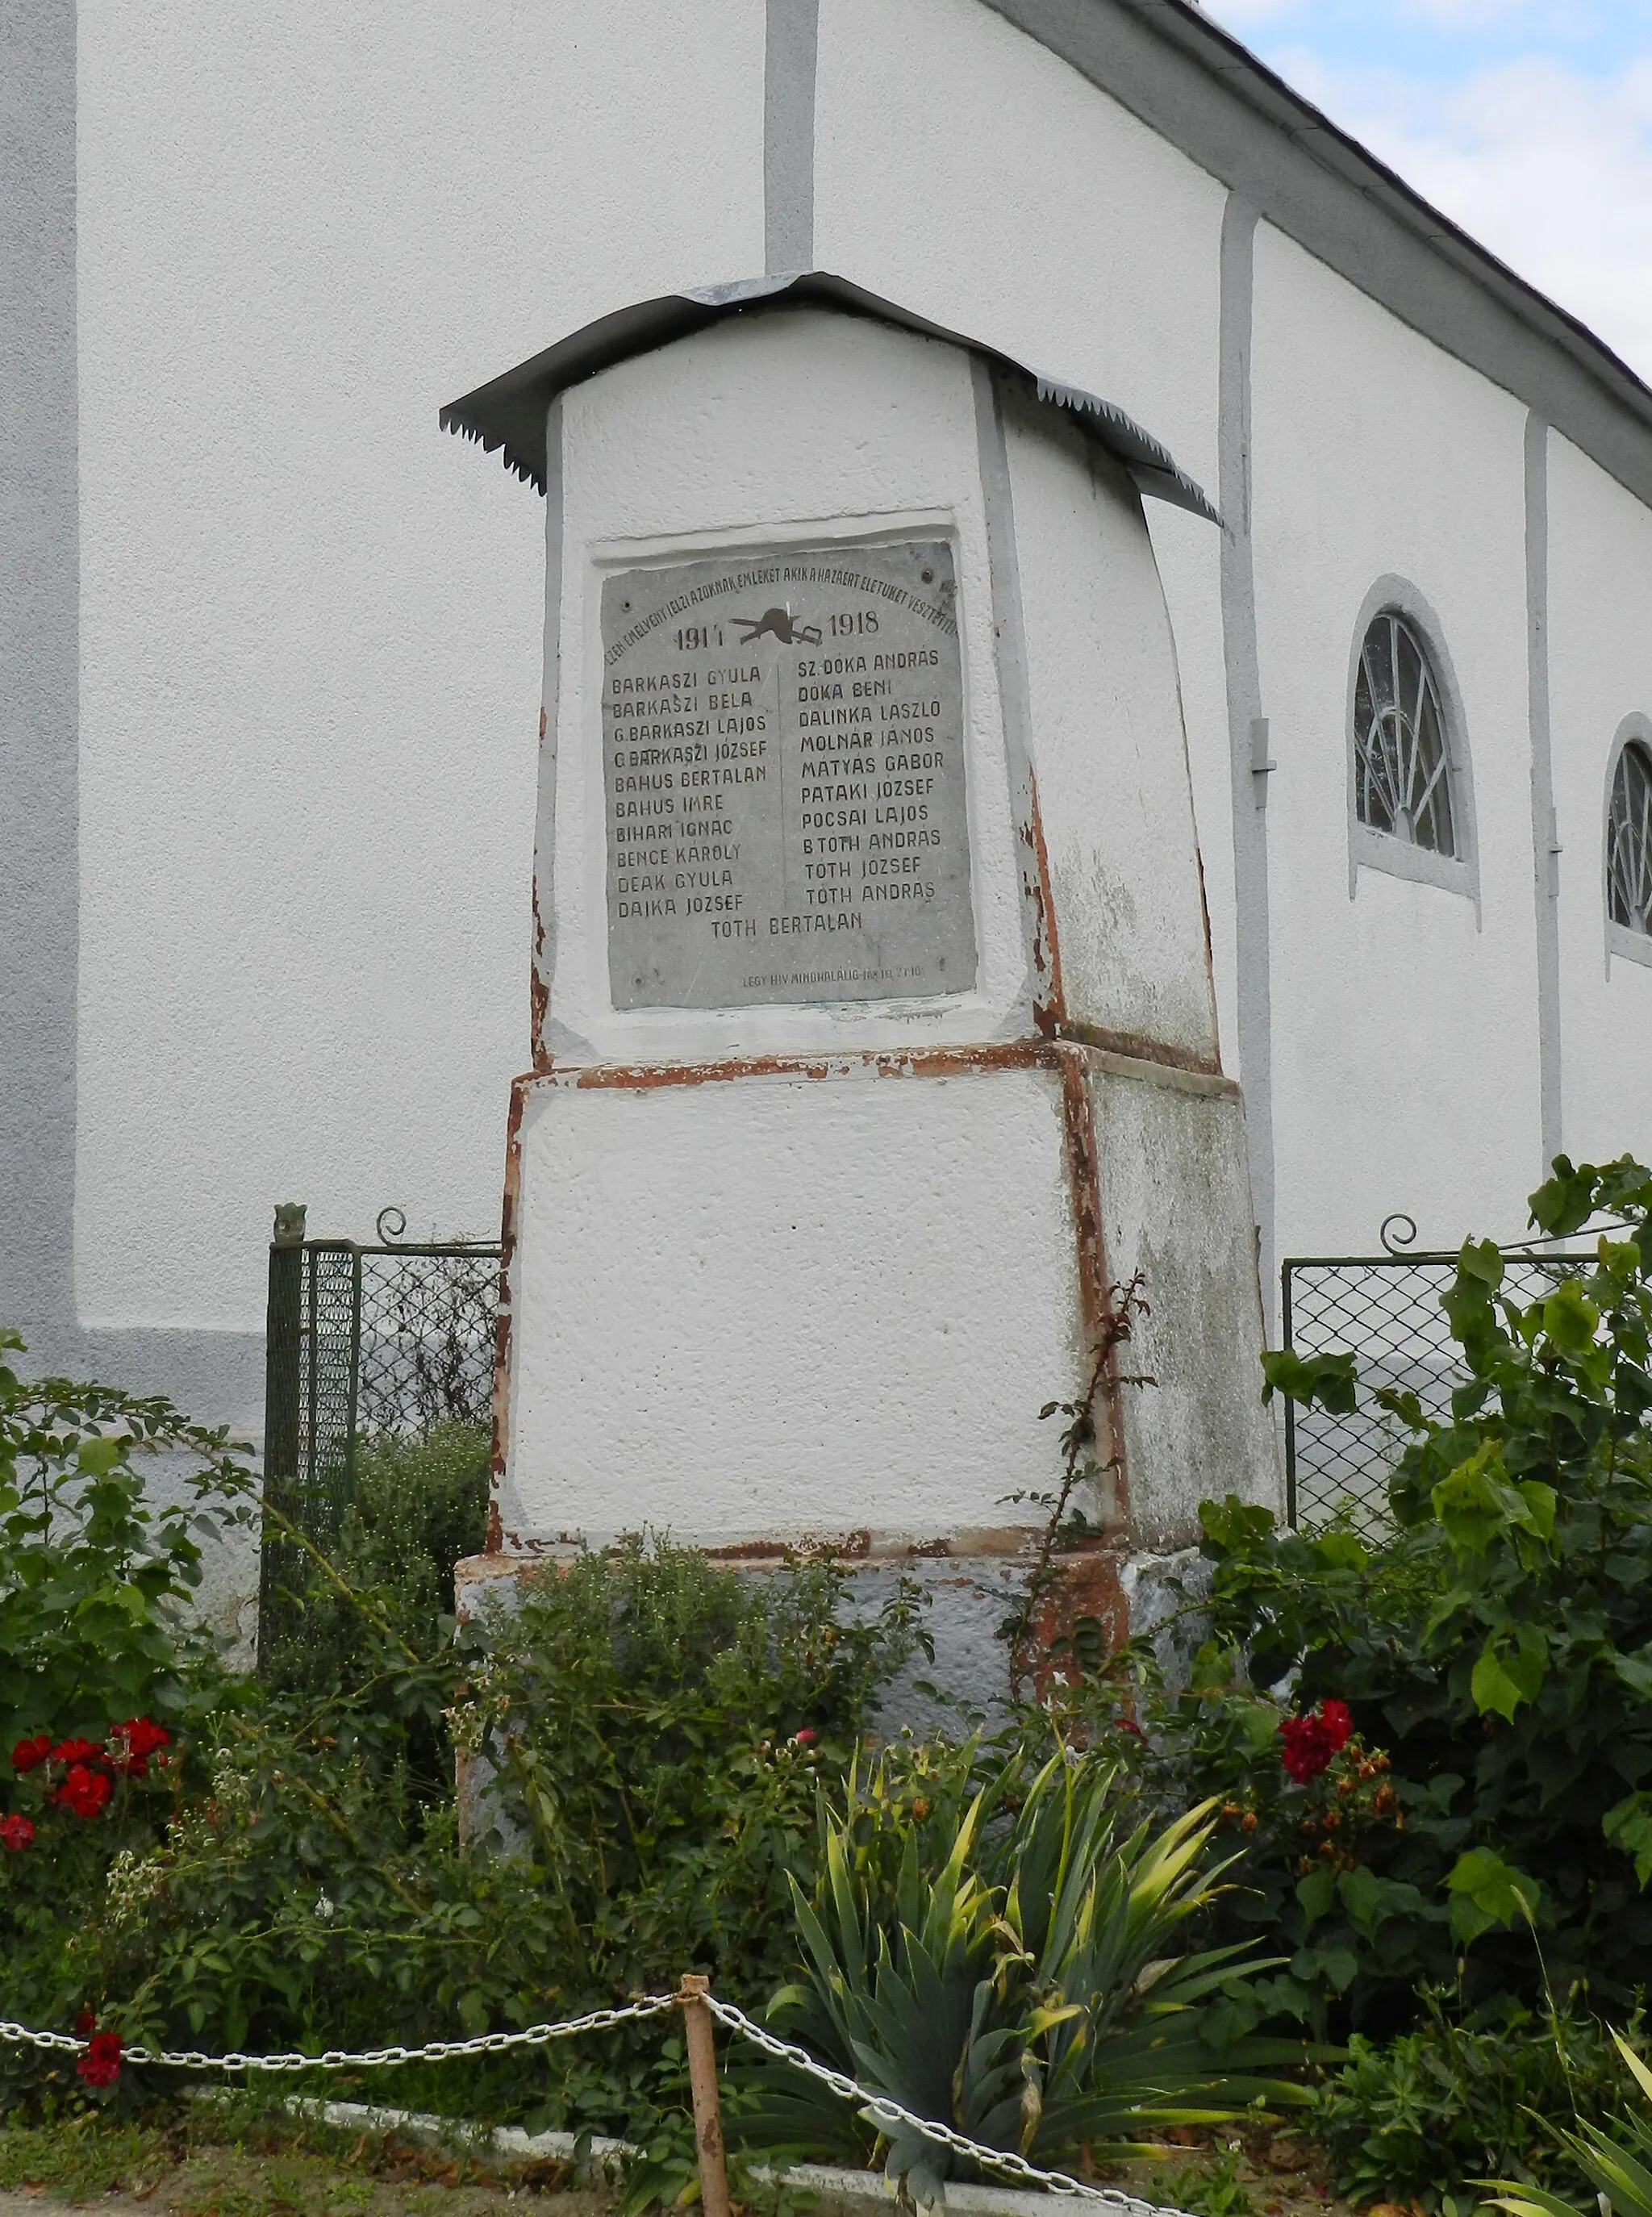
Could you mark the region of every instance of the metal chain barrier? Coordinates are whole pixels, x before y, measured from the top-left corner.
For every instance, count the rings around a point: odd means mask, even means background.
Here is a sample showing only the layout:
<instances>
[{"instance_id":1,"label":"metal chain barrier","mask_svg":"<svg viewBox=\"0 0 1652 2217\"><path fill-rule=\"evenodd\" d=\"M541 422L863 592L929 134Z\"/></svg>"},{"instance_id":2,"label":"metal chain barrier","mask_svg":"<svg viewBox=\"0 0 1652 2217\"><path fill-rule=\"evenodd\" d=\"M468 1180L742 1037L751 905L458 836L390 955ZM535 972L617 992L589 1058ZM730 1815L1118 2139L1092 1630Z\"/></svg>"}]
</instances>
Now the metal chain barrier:
<instances>
[{"instance_id":1,"label":"metal chain barrier","mask_svg":"<svg viewBox=\"0 0 1652 2217\"><path fill-rule=\"evenodd\" d=\"M581 2033L603 2031L625 2022L655 2017L679 2006L679 1996L648 1997L628 2005L596 2010L570 2021L533 2026L516 2032L493 2033L460 2041L435 2041L414 2047L398 2046L360 2052L330 2050L316 2055L293 2052L257 2056L234 2051L218 2056L197 2051L151 2050L138 2044L122 2047L122 2062L199 2069L280 2072L391 2066L443 2060L459 2055L502 2053L521 2047L539 2046ZM0 2039L59 2052L82 2053L90 2042L71 2035L35 2031L12 2022L0 2021Z\"/></svg>"},{"instance_id":2,"label":"metal chain barrier","mask_svg":"<svg viewBox=\"0 0 1652 2217\"><path fill-rule=\"evenodd\" d=\"M804 2049L778 2039L751 2021L738 2009L708 1992L705 2003L723 2024L771 2056L811 2076L843 2100L860 2103L880 2127L897 2123L973 2161L1057 2195L1100 2202L1128 2217L1183 2217L1185 2214L1152 2204L1119 2190L1091 2186L1063 2173L1039 2169L1017 2152L988 2147L943 2124L915 2115L889 2097L871 2093L854 2080L817 2062Z\"/></svg>"},{"instance_id":3,"label":"metal chain barrier","mask_svg":"<svg viewBox=\"0 0 1652 2217\"><path fill-rule=\"evenodd\" d=\"M860 2105L882 2129L898 2125L983 2167L1057 2195L1101 2203L1121 2217L1185 2217L1183 2214L1112 2189L1092 2186L1058 2171L1040 2169L1018 2152L985 2146L943 2123L917 2115L889 2097L875 2093L757 2025L737 2007L708 1992L696 1998L730 2030L771 2056L815 2079L840 2098ZM596 2010L574 2019L466 2039L361 2051L328 2050L316 2055L291 2052L266 2055L160 2050L133 2045L122 2048L123 2062L195 2069L269 2072L380 2066L440 2060L459 2055L497 2053L658 2016L684 2005L686 1994L645 1997L630 2004ZM83 2053L90 2042L73 2035L39 2031L0 2020L0 2040L63 2053Z\"/></svg>"}]
</instances>

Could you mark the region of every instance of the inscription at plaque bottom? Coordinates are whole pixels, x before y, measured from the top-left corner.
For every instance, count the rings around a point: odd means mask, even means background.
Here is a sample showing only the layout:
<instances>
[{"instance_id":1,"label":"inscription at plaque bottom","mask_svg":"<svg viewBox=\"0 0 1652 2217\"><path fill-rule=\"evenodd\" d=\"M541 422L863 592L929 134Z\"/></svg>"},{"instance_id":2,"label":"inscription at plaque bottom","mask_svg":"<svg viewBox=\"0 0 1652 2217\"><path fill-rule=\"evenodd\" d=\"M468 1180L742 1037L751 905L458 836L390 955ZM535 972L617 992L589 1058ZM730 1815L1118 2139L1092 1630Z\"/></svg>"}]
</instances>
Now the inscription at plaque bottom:
<instances>
[{"instance_id":1,"label":"inscription at plaque bottom","mask_svg":"<svg viewBox=\"0 0 1652 2217\"><path fill-rule=\"evenodd\" d=\"M609 977L613 1005L712 1008L954 995L975 985L977 956L971 898L962 688L952 550L945 540L926 539L712 559L626 571L604 580L601 610Z\"/></svg>"}]
</instances>

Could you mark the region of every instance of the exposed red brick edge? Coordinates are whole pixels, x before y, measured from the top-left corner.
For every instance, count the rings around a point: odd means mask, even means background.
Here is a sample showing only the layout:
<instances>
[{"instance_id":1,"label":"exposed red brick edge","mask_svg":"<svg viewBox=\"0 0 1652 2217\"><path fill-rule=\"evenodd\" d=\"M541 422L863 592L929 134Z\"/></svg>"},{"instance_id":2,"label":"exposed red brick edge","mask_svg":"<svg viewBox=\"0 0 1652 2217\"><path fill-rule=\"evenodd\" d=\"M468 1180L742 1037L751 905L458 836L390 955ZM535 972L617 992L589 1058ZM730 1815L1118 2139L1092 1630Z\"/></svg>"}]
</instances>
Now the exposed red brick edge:
<instances>
[{"instance_id":1,"label":"exposed red brick edge","mask_svg":"<svg viewBox=\"0 0 1652 2217\"><path fill-rule=\"evenodd\" d=\"M1094 1102L1082 1048L1058 1048L1068 1173L1084 1337L1082 1386L1107 1335L1111 1281L1103 1219ZM1115 1513L1106 1530L1109 1539L1129 1527L1130 1491L1116 1347L1106 1355L1098 1413L1097 1447L1103 1461L1111 1460L1113 1467Z\"/></svg>"},{"instance_id":2,"label":"exposed red brick edge","mask_svg":"<svg viewBox=\"0 0 1652 2217\"><path fill-rule=\"evenodd\" d=\"M1225 1078L1218 1055L1208 1054L1132 1034L1117 1032L1082 1021L1063 1020L1053 1036L1064 1042L1089 1047L1132 1060L1146 1062L1217 1080ZM1226 1083L1237 1090L1234 1080Z\"/></svg>"},{"instance_id":3,"label":"exposed red brick edge","mask_svg":"<svg viewBox=\"0 0 1652 2217\"><path fill-rule=\"evenodd\" d=\"M1005 1041L926 1047L849 1050L824 1053L777 1053L681 1062L558 1065L548 1057L516 1082L520 1085L547 1082L573 1090L645 1090L766 1078L800 1077L818 1081L865 1073L879 1078L935 1077L1035 1068L1062 1070L1063 1048L1088 1047L1131 1061L1149 1064L1232 1085L1213 1058L1146 1038L1088 1025L1065 1023L1054 1034Z\"/></svg>"},{"instance_id":4,"label":"exposed red brick edge","mask_svg":"<svg viewBox=\"0 0 1652 2217\"><path fill-rule=\"evenodd\" d=\"M1032 874L1023 877L1023 896L1030 910L1034 973L1047 981L1047 991L1035 997L1033 1016L1038 1030L1047 1035L1058 1032L1065 1019L1065 1000L1059 942L1046 844L1038 800L1036 775L1030 763L1026 767L1028 822L1021 827L1024 842L1032 851Z\"/></svg>"}]
</instances>

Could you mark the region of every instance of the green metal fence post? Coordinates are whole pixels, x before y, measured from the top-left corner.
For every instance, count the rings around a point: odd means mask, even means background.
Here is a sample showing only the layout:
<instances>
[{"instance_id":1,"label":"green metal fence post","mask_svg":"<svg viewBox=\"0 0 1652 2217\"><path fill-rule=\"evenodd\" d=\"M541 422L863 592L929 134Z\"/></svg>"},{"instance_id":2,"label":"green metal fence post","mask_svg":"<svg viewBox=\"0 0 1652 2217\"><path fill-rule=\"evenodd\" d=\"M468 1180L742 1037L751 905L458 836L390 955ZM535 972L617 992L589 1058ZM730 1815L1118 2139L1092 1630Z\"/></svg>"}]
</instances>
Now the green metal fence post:
<instances>
[{"instance_id":1,"label":"green metal fence post","mask_svg":"<svg viewBox=\"0 0 1652 2217\"><path fill-rule=\"evenodd\" d=\"M1285 1524L1293 1530L1298 1523L1295 1406L1288 1394L1283 1397L1284 1412L1285 1495ZM1282 1294L1281 1314L1283 1349L1289 1349L1293 1346L1292 1283L1293 1263L1288 1259L1283 1263L1281 1273Z\"/></svg>"},{"instance_id":2,"label":"green metal fence post","mask_svg":"<svg viewBox=\"0 0 1652 2217\"><path fill-rule=\"evenodd\" d=\"M277 1204L269 1254L267 1328L264 1457L265 1500L291 1516L298 1489L301 1425L301 1375L302 1305L306 1209L303 1204ZM261 1552L259 1636L260 1661L268 1658L278 1639L279 1587L286 1551L266 1516Z\"/></svg>"}]
</instances>

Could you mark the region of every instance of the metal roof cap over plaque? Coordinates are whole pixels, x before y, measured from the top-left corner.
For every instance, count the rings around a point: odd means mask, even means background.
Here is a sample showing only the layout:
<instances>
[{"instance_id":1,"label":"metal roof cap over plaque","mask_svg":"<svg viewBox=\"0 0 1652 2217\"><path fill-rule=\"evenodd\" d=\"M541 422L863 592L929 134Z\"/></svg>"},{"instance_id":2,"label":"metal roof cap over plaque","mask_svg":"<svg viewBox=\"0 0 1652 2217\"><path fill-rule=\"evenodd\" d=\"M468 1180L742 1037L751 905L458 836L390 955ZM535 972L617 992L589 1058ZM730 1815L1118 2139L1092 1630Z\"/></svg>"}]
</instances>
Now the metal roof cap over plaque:
<instances>
[{"instance_id":1,"label":"metal roof cap over plaque","mask_svg":"<svg viewBox=\"0 0 1652 2217\"><path fill-rule=\"evenodd\" d=\"M869 318L966 349L1024 383L1039 402L1069 416L1081 430L1129 469L1142 492L1219 522L1219 515L1202 489L1179 467L1168 450L1121 410L1087 392L1050 380L981 342L946 329L832 274L818 271L743 280L641 302L605 316L442 409L441 427L480 442L488 452L502 449L505 465L544 493L546 484L546 415L551 400L570 386L626 359L659 349L730 316L783 306L818 306Z\"/></svg>"}]
</instances>

